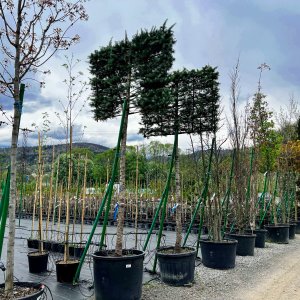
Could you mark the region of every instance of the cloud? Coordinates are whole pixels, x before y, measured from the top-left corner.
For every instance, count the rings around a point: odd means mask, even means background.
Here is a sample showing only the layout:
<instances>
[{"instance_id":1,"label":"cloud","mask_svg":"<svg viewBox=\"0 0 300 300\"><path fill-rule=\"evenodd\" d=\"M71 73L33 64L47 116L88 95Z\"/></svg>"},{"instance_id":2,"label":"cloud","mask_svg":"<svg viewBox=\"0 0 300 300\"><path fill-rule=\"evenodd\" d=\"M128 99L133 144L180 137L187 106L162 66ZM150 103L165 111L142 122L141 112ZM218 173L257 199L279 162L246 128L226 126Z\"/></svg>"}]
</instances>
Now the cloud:
<instances>
[{"instance_id":1,"label":"cloud","mask_svg":"<svg viewBox=\"0 0 300 300\"><path fill-rule=\"evenodd\" d=\"M63 113L63 108L59 101L66 101L66 87L63 83L66 74L61 66L64 62L64 54L70 56L72 52L82 61L77 69L84 72L84 80L89 81L88 55L100 47L107 45L111 38L115 41L123 39L126 31L129 37L142 28L159 27L167 18L169 26L175 23L174 32L176 40L174 69L187 68L200 68L207 64L218 67L220 75L220 91L224 110L228 115L229 105L230 80L228 74L240 56L241 99L244 103L257 90L258 72L257 68L263 61L271 66L271 71L264 73L262 81L263 91L268 95L269 107L275 110L287 103L290 93L293 92L298 100L300 89L299 84L300 70L298 29L300 28L300 7L297 0L254 0L250 1L230 0L226 1L170 0L137 0L115 1L105 0L95 1L85 3L90 17L88 22L77 23L72 30L81 36L81 42L66 52L58 52L42 69L51 69L51 75L37 78L46 82L46 87L41 89L32 82L32 87L26 90L24 102L24 111L21 126L30 127L33 122L41 125L43 112L48 111L51 121L51 142L63 141L63 133L59 120L55 117L55 112ZM90 106L86 105L79 114L75 122L78 132L83 131L83 136L76 136L83 141L98 143L113 148L117 141L120 118L103 122L94 121ZM138 135L140 120L138 116L130 116L128 128L128 142L131 144L150 141ZM2 127L0 131L0 145L8 145L10 138L10 127ZM180 135L179 144L182 149L190 148L189 137ZM2 98L0 102L10 114L13 102ZM162 138L153 138L164 142L173 143L173 136ZM36 134L28 138L28 143L36 144ZM76 104L79 109L84 99ZM88 91L83 98L88 98ZM225 130L222 135L226 136Z\"/></svg>"}]
</instances>

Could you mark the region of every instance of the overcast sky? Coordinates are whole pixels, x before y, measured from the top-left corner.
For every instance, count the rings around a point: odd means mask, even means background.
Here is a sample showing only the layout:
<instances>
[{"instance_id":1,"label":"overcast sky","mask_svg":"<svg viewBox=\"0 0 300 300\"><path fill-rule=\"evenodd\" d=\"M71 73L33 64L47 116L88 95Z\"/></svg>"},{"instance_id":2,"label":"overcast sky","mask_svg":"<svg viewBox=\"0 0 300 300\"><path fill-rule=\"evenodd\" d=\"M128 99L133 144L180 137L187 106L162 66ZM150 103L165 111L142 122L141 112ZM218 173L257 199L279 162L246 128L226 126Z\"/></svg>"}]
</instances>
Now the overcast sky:
<instances>
[{"instance_id":1,"label":"overcast sky","mask_svg":"<svg viewBox=\"0 0 300 300\"><path fill-rule=\"evenodd\" d=\"M88 80L89 75L87 62L89 54L102 46L106 46L111 39L116 41L124 38L125 30L130 37L142 28L158 27L167 19L167 25L175 24L174 31L176 40L174 69L187 68L201 68L207 64L218 67L220 75L220 90L224 111L228 112L230 83L229 74L240 56L241 100L245 102L256 90L259 73L257 67L265 61L272 69L263 73L262 84L263 91L267 96L270 108L278 111L280 106L286 106L292 93L297 101L300 94L299 80L300 76L299 40L300 24L300 2L296 0L147 0L90 0L86 5L89 16L88 22L77 23L75 29L81 36L81 42L66 52L59 52L45 67L51 69L51 74L45 78L46 87L40 90L38 86L34 86L25 93L24 106L21 127L32 128L31 123L42 124L42 113L47 112L51 122L48 143L63 143L64 133L54 112L63 112L59 100L65 104L66 98L65 88L62 82L67 76L62 66L65 55L73 55L82 61L77 69L84 73L84 77ZM90 106L86 105L75 121L75 141L91 142L113 147L117 141L119 119L98 123L94 121ZM129 118L128 140L130 144L150 142L137 134L139 129L139 118L133 115ZM10 142L10 126L1 126L0 131L0 146L8 146ZM183 151L190 147L187 136L180 136L179 145ZM28 145L36 145L37 134L33 133L28 136ZM9 113L11 105L1 98L0 102ZM173 137L161 138L161 142L172 142ZM75 112L82 106L78 104ZM18 142L22 145L22 137ZM226 135L225 130L221 133Z\"/></svg>"}]
</instances>

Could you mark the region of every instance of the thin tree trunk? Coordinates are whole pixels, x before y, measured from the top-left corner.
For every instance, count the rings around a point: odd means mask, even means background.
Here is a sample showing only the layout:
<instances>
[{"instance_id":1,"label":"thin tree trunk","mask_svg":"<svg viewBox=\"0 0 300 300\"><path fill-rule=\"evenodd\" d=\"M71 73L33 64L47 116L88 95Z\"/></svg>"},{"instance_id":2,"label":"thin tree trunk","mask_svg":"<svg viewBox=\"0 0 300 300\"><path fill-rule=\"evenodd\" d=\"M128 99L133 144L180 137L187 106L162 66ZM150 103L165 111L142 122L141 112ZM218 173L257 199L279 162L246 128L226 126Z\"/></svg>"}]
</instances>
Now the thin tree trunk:
<instances>
[{"instance_id":1,"label":"thin tree trunk","mask_svg":"<svg viewBox=\"0 0 300 300\"><path fill-rule=\"evenodd\" d=\"M120 203L118 215L118 216L117 235L115 251L115 255L118 256L122 256L123 241L123 237L124 219L124 203Z\"/></svg>"},{"instance_id":2,"label":"thin tree trunk","mask_svg":"<svg viewBox=\"0 0 300 300\"><path fill-rule=\"evenodd\" d=\"M42 153L42 149L40 133L39 131L38 136L38 142L39 146L38 147L39 175L38 180L39 178L39 227L38 225L39 233L39 252L43 253L43 234L42 229L43 203L43 196L42 191L43 185L42 187L43 179L43 172Z\"/></svg>"},{"instance_id":3,"label":"thin tree trunk","mask_svg":"<svg viewBox=\"0 0 300 300\"><path fill-rule=\"evenodd\" d=\"M86 188L87 170L87 155L86 153L85 162L84 174L83 191L82 207L81 220L81 227L80 238L80 242L82 242L83 230L84 225L85 211L85 204L86 192Z\"/></svg>"},{"instance_id":4,"label":"thin tree trunk","mask_svg":"<svg viewBox=\"0 0 300 300\"><path fill-rule=\"evenodd\" d=\"M182 236L182 218L181 213L182 209L181 200L181 195L180 186L181 188L180 181L180 175L179 156L179 152L178 145L176 146L175 165L175 194L177 205L178 203L176 210L176 233L175 252L180 252L181 248Z\"/></svg>"},{"instance_id":5,"label":"thin tree trunk","mask_svg":"<svg viewBox=\"0 0 300 300\"><path fill-rule=\"evenodd\" d=\"M50 219L51 210L52 206L53 189L53 185L54 167L54 161L55 151L55 147L53 144L52 155L51 173L50 182L50 188L49 199L47 215L46 230L46 238L48 239L49 236L48 231L48 230Z\"/></svg>"},{"instance_id":6,"label":"thin tree trunk","mask_svg":"<svg viewBox=\"0 0 300 300\"><path fill-rule=\"evenodd\" d=\"M138 153L138 145L136 148L137 153L136 166L136 191L135 196L136 200L135 215L135 248L137 249L138 231L138 187L139 171L138 166L139 168L138 160L139 156L138 158L139 151Z\"/></svg>"},{"instance_id":7,"label":"thin tree trunk","mask_svg":"<svg viewBox=\"0 0 300 300\"><path fill-rule=\"evenodd\" d=\"M21 13L22 1L18 0L18 14L17 19L15 40L16 50L14 65L14 88L14 112L12 130L10 160L11 158L11 173L10 190L9 213L8 238L7 247L6 275L5 284L5 291L7 295L11 295L13 288L13 284L14 276L13 278L14 268L14 258L15 220L16 196L17 188L16 184L17 176L17 148L19 132L21 117L22 107L20 101L20 80L19 76L20 72L20 54L21 50L20 45L20 34L22 22L22 17Z\"/></svg>"}]
</instances>

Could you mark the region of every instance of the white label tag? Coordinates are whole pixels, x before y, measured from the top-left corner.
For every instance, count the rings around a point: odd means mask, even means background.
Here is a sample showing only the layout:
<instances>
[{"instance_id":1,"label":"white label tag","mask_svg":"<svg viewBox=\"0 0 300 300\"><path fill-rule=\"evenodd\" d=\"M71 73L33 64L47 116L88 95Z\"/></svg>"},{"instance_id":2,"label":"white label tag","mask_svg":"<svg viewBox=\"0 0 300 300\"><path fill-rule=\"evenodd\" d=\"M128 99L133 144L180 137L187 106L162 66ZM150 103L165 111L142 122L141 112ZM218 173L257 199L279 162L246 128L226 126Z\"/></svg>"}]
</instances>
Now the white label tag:
<instances>
[{"instance_id":1,"label":"white label tag","mask_svg":"<svg viewBox=\"0 0 300 300\"><path fill-rule=\"evenodd\" d=\"M131 264L126 264L126 268L131 268Z\"/></svg>"}]
</instances>

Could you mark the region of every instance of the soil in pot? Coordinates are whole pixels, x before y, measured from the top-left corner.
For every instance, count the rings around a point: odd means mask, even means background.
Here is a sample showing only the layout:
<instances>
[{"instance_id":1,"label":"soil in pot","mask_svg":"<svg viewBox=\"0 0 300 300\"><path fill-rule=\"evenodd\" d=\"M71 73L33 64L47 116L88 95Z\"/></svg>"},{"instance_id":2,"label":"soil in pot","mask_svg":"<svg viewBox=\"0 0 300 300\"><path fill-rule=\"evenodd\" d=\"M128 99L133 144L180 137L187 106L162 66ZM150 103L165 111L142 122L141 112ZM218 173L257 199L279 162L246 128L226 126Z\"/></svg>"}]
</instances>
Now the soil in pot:
<instances>
[{"instance_id":1,"label":"soil in pot","mask_svg":"<svg viewBox=\"0 0 300 300\"><path fill-rule=\"evenodd\" d=\"M97 251L92 255L93 259L95 298L97 300L137 300L141 298L142 292L143 264L144 256L144 251L134 250L123 250L123 256L115 256L113 249L109 251Z\"/></svg>"},{"instance_id":2,"label":"soil in pot","mask_svg":"<svg viewBox=\"0 0 300 300\"><path fill-rule=\"evenodd\" d=\"M60 261L56 261L56 269L57 281L61 283L72 283L77 269L79 264L79 261L77 260L69 260L65 262L62 260L58 260Z\"/></svg>"},{"instance_id":3,"label":"soil in pot","mask_svg":"<svg viewBox=\"0 0 300 300\"><path fill-rule=\"evenodd\" d=\"M285 244L289 243L289 225L287 224L281 224L275 225L271 224L273 225L265 225L265 229L266 228L268 232L267 239L268 242L276 243Z\"/></svg>"},{"instance_id":4,"label":"soil in pot","mask_svg":"<svg viewBox=\"0 0 300 300\"><path fill-rule=\"evenodd\" d=\"M219 241L219 242L207 240L201 240L200 243L202 258L202 262L204 266L215 269L230 269L235 267L236 256L237 240L228 240Z\"/></svg>"},{"instance_id":5,"label":"soil in pot","mask_svg":"<svg viewBox=\"0 0 300 300\"><path fill-rule=\"evenodd\" d=\"M295 223L290 223L289 226L290 226L289 229L289 239L295 239L296 229L297 224Z\"/></svg>"},{"instance_id":6,"label":"soil in pot","mask_svg":"<svg viewBox=\"0 0 300 300\"><path fill-rule=\"evenodd\" d=\"M13 291L14 299L19 300L39 300L44 292L44 287L41 283L23 282L14 282ZM4 300L8 300L12 298L9 298L5 297L5 286L4 284L0 284L0 299Z\"/></svg>"},{"instance_id":7,"label":"soil in pot","mask_svg":"<svg viewBox=\"0 0 300 300\"><path fill-rule=\"evenodd\" d=\"M40 273L45 272L47 271L48 257L49 253L46 251L41 252L37 251L33 251L35 252L31 252L26 256L28 256L29 272L32 273Z\"/></svg>"},{"instance_id":8,"label":"soil in pot","mask_svg":"<svg viewBox=\"0 0 300 300\"><path fill-rule=\"evenodd\" d=\"M196 250L193 248L185 247L181 248L181 252L176 254L173 247L164 247L159 249L158 248L156 255L157 255L160 272L161 279L163 282L171 285L180 286L191 283L194 281L195 260L196 256Z\"/></svg>"},{"instance_id":9,"label":"soil in pot","mask_svg":"<svg viewBox=\"0 0 300 300\"><path fill-rule=\"evenodd\" d=\"M254 234L228 234L229 239L230 238L238 241L236 252L236 255L243 256L254 256L254 252L256 235Z\"/></svg>"}]
</instances>

